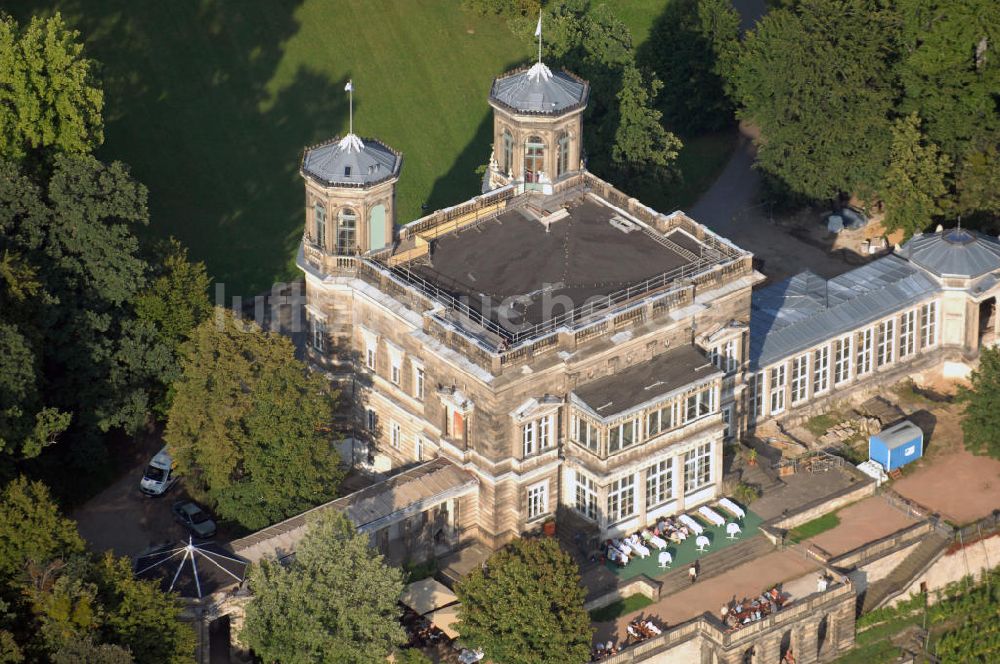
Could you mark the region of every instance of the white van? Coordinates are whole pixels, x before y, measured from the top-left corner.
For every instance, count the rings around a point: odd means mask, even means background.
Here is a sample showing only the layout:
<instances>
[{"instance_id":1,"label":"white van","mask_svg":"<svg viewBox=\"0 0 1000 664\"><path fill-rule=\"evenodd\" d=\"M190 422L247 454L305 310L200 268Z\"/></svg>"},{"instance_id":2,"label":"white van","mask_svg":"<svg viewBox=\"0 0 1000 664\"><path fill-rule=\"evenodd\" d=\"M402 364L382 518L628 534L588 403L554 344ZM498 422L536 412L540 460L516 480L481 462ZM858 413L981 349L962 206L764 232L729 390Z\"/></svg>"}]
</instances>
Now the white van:
<instances>
[{"instance_id":1,"label":"white van","mask_svg":"<svg viewBox=\"0 0 1000 664\"><path fill-rule=\"evenodd\" d=\"M146 469L140 482L140 490L147 495L156 496L165 494L177 480L175 464L168 452L164 446L152 459Z\"/></svg>"}]
</instances>

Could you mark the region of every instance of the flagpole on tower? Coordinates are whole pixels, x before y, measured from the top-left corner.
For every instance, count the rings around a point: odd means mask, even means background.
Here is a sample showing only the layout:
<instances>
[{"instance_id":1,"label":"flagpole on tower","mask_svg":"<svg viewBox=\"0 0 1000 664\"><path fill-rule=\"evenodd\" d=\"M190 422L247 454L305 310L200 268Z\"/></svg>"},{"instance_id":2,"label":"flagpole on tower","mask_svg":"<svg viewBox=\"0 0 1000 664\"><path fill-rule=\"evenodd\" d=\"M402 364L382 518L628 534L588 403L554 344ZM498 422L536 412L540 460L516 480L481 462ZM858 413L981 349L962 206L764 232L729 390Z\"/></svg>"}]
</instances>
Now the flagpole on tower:
<instances>
[{"instance_id":1,"label":"flagpole on tower","mask_svg":"<svg viewBox=\"0 0 1000 664\"><path fill-rule=\"evenodd\" d=\"M542 15L540 10L537 24L536 28L535 35L538 39L538 63L541 64L542 58L541 59L542 49Z\"/></svg>"},{"instance_id":2,"label":"flagpole on tower","mask_svg":"<svg viewBox=\"0 0 1000 664\"><path fill-rule=\"evenodd\" d=\"M352 80L349 80L344 89L349 92L349 134L353 134L353 85Z\"/></svg>"}]
</instances>

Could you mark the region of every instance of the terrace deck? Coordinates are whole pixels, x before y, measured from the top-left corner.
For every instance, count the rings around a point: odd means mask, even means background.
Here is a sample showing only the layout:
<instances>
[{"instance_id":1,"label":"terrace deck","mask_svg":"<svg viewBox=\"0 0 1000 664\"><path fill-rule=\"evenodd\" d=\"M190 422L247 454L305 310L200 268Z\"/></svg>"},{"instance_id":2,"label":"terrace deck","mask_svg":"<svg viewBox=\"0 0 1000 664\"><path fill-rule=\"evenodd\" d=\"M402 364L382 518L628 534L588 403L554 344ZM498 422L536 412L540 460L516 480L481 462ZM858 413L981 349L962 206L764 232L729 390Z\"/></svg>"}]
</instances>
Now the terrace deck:
<instances>
[{"instance_id":1,"label":"terrace deck","mask_svg":"<svg viewBox=\"0 0 1000 664\"><path fill-rule=\"evenodd\" d=\"M644 282L674 272L678 278L695 273L719 260L719 253L682 230L673 230L665 236L632 222L632 230L623 231L618 211L595 196L582 194L564 203L567 215L546 225L529 205L507 209L498 216L434 240L428 259L408 264L406 270L466 304L487 319L513 332L542 322L631 287L640 295Z\"/></svg>"}]
</instances>

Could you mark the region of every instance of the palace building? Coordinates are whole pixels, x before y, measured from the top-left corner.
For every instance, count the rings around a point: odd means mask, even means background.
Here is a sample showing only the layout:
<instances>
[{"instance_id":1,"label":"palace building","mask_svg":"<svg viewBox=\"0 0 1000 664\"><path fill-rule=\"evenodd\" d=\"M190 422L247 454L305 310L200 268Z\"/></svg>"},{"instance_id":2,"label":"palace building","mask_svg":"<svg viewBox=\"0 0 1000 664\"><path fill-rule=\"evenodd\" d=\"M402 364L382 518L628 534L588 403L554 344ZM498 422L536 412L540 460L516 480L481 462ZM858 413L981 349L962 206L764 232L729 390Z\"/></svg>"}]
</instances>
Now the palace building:
<instances>
[{"instance_id":1,"label":"palace building","mask_svg":"<svg viewBox=\"0 0 1000 664\"><path fill-rule=\"evenodd\" d=\"M830 281L809 272L766 286L747 252L680 212L662 215L585 170L582 121L591 88L569 72L554 72L540 62L499 76L490 87L494 146L480 196L399 226L394 186L403 175L403 155L378 140L350 134L306 149L300 166L305 185L305 231L297 261L306 278L309 359L342 389L345 462L389 479L336 501L383 551L414 559L441 554L473 541L494 548L557 517L603 538L634 531L662 516L685 512L721 497L723 445L768 420L793 417L855 389L868 389L932 364L965 361L996 336L1000 246L997 239L959 228L915 237L896 251ZM249 558L292 549L305 524L294 519L233 543Z\"/></svg>"}]
</instances>

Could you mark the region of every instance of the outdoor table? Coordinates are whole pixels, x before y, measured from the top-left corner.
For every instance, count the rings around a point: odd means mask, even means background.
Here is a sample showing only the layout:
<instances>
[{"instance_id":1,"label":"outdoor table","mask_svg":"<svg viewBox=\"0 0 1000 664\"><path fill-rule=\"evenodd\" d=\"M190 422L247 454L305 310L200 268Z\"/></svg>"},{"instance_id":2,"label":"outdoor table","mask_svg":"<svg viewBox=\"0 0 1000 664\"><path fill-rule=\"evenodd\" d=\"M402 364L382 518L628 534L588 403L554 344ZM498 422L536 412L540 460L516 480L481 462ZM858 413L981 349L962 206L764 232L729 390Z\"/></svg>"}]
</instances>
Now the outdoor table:
<instances>
[{"instance_id":1,"label":"outdoor table","mask_svg":"<svg viewBox=\"0 0 1000 664\"><path fill-rule=\"evenodd\" d=\"M701 535L704 531L704 528L694 519L686 514L683 514L678 517L680 521L697 535Z\"/></svg>"}]
</instances>

